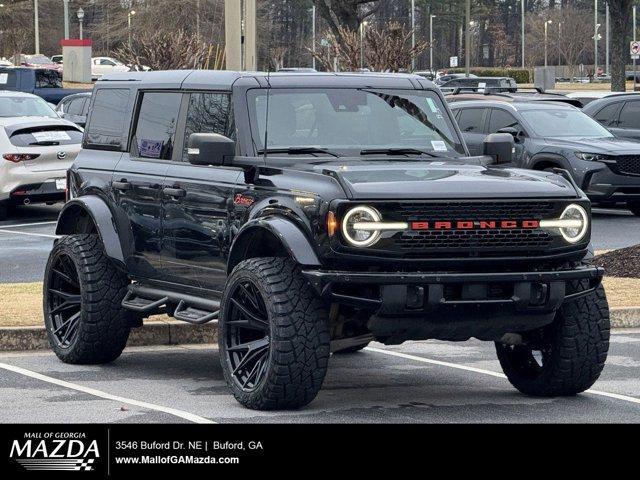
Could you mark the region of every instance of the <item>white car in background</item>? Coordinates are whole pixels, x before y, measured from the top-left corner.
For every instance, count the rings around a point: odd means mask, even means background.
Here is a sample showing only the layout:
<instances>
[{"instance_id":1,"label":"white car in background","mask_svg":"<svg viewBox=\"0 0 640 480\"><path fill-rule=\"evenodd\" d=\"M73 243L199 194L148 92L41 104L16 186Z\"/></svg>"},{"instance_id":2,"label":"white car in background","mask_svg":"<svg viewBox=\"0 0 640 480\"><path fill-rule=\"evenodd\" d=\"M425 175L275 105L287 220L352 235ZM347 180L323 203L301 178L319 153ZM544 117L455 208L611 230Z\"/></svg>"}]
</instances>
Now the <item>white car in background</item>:
<instances>
[{"instance_id":1,"label":"white car in background","mask_svg":"<svg viewBox=\"0 0 640 480\"><path fill-rule=\"evenodd\" d=\"M66 173L80 151L83 134L82 128L66 120L59 118L58 114L40 97L30 94L19 92L0 91L0 219L4 217L11 206L35 203L53 203L59 201L64 201L66 189Z\"/></svg>"},{"instance_id":2,"label":"white car in background","mask_svg":"<svg viewBox=\"0 0 640 480\"><path fill-rule=\"evenodd\" d=\"M93 79L98 79L104 75L109 73L126 72L130 71L130 68L121 62L116 59L109 57L94 57L91 61L91 71Z\"/></svg>"}]
</instances>

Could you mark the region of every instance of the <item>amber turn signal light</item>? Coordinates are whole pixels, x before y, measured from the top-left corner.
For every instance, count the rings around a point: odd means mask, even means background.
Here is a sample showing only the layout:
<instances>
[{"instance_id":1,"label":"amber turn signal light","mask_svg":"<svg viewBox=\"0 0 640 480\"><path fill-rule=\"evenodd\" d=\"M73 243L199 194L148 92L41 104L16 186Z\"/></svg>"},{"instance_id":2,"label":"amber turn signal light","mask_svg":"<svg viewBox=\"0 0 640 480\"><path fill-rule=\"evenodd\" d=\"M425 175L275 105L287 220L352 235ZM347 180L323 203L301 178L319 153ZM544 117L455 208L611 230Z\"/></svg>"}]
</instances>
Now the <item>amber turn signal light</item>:
<instances>
[{"instance_id":1,"label":"amber turn signal light","mask_svg":"<svg viewBox=\"0 0 640 480\"><path fill-rule=\"evenodd\" d=\"M338 228L338 222L334 213L330 211L327 215L327 230L328 234L330 237L334 236Z\"/></svg>"}]
</instances>

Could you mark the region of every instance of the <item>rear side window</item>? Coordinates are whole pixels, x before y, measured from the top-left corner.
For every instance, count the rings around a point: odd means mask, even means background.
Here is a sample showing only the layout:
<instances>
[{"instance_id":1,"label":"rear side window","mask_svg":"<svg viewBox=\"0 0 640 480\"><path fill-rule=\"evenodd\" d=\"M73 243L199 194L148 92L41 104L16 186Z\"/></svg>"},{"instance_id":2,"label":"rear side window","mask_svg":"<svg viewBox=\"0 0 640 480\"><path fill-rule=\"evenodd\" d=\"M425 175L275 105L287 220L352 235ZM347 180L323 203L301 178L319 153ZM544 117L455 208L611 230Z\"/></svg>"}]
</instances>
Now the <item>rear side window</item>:
<instances>
[{"instance_id":1,"label":"rear side window","mask_svg":"<svg viewBox=\"0 0 640 480\"><path fill-rule=\"evenodd\" d=\"M640 129L640 102L636 101L631 102L626 102L623 107L620 115L618 126L621 128L625 128Z\"/></svg>"},{"instance_id":2,"label":"rear side window","mask_svg":"<svg viewBox=\"0 0 640 480\"><path fill-rule=\"evenodd\" d=\"M135 157L168 160L172 159L175 142L176 127L180 111L183 94L178 92L144 92L140 105L131 155Z\"/></svg>"},{"instance_id":3,"label":"rear side window","mask_svg":"<svg viewBox=\"0 0 640 480\"><path fill-rule=\"evenodd\" d=\"M89 125L87 126L86 135L86 143L90 146L107 149L120 149L128 132L124 132L126 122L129 116L128 108L130 92L129 89L100 89L96 93Z\"/></svg>"},{"instance_id":4,"label":"rear side window","mask_svg":"<svg viewBox=\"0 0 640 480\"><path fill-rule=\"evenodd\" d=\"M462 132L471 133L482 133L483 129L484 113L486 109L477 108L463 109L459 118L459 126Z\"/></svg>"},{"instance_id":5,"label":"rear side window","mask_svg":"<svg viewBox=\"0 0 640 480\"><path fill-rule=\"evenodd\" d=\"M188 162L188 145L189 137L194 133L215 133L230 137L234 136L232 129L232 117L230 113L230 98L229 94L223 93L193 93L190 95L187 115L182 160Z\"/></svg>"},{"instance_id":6,"label":"rear side window","mask_svg":"<svg viewBox=\"0 0 640 480\"><path fill-rule=\"evenodd\" d=\"M57 72L52 70L37 70L36 73L36 88L63 88L61 75Z\"/></svg>"},{"instance_id":7,"label":"rear side window","mask_svg":"<svg viewBox=\"0 0 640 480\"><path fill-rule=\"evenodd\" d=\"M68 105L66 109L66 113L73 115L82 115L84 104L87 98L81 97L72 99L72 100Z\"/></svg>"},{"instance_id":8,"label":"rear side window","mask_svg":"<svg viewBox=\"0 0 640 480\"><path fill-rule=\"evenodd\" d=\"M63 127L45 127L17 130L9 135L9 139L12 144L17 147L42 146L51 146L81 144L83 133L76 129Z\"/></svg>"},{"instance_id":9,"label":"rear side window","mask_svg":"<svg viewBox=\"0 0 640 480\"><path fill-rule=\"evenodd\" d=\"M604 107L595 115L594 119L604 126L615 126L615 123L617 120L621 105L621 102L617 102Z\"/></svg>"}]
</instances>

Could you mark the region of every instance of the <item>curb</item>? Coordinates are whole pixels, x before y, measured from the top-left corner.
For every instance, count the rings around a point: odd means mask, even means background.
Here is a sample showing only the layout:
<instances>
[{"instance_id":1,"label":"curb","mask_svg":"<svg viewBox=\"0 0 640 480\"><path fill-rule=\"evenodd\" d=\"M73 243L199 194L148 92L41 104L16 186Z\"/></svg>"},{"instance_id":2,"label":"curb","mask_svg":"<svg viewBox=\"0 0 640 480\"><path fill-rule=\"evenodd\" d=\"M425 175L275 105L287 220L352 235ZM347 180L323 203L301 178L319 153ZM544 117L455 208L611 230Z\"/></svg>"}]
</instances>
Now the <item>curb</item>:
<instances>
[{"instance_id":1,"label":"curb","mask_svg":"<svg viewBox=\"0 0 640 480\"><path fill-rule=\"evenodd\" d=\"M127 346L143 346L217 343L217 323L211 323L203 325L194 325L176 321L146 322L143 328L132 329ZM0 327L0 352L39 350L48 350L50 347L44 327L34 326L30 327ZM619 329L640 327L640 307L622 307L610 309L611 328Z\"/></svg>"},{"instance_id":2,"label":"curb","mask_svg":"<svg viewBox=\"0 0 640 480\"><path fill-rule=\"evenodd\" d=\"M126 346L143 346L189 344L217 343L217 323L202 325L192 325L187 323L175 321L165 321L161 322L151 322L145 323L143 328L133 328ZM34 326L32 327L6 327L0 328L0 352L50 349L46 332L43 326Z\"/></svg>"}]
</instances>

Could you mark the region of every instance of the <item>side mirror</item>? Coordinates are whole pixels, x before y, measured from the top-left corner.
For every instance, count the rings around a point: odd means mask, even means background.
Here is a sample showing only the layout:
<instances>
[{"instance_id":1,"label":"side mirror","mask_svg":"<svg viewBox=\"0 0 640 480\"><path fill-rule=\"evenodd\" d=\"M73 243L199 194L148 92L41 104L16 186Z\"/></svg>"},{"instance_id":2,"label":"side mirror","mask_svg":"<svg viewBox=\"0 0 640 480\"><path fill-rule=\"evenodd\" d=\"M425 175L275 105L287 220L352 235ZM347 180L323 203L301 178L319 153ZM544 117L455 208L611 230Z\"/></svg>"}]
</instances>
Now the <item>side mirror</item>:
<instances>
[{"instance_id":1,"label":"side mirror","mask_svg":"<svg viewBox=\"0 0 640 480\"><path fill-rule=\"evenodd\" d=\"M225 164L225 161L235 156L235 142L225 136L213 133L195 133L190 135L188 143L188 158L190 163L194 165L213 165L217 166Z\"/></svg>"},{"instance_id":2,"label":"side mirror","mask_svg":"<svg viewBox=\"0 0 640 480\"><path fill-rule=\"evenodd\" d=\"M514 146L514 139L512 135L507 133L495 133L487 136L484 141L483 147L484 155L490 156L495 158L496 164L504 164L512 162Z\"/></svg>"}]
</instances>

